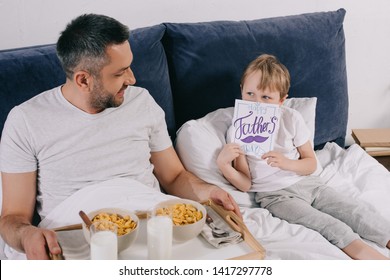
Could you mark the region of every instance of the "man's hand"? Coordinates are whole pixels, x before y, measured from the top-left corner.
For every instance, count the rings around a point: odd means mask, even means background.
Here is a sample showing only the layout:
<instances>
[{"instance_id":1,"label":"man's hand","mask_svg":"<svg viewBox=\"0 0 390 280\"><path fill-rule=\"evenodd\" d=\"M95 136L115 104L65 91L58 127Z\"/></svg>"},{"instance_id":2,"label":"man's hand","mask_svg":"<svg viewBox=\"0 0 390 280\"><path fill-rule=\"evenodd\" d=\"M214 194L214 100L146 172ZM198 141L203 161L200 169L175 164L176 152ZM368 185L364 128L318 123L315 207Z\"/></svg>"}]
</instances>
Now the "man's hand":
<instances>
[{"instance_id":1,"label":"man's hand","mask_svg":"<svg viewBox=\"0 0 390 280\"><path fill-rule=\"evenodd\" d=\"M232 211L236 214L242 219L242 216L239 207L235 201L231 196L231 195L222 189L218 187L217 187L210 192L210 199L217 204L222 206L227 210Z\"/></svg>"},{"instance_id":2,"label":"man's hand","mask_svg":"<svg viewBox=\"0 0 390 280\"><path fill-rule=\"evenodd\" d=\"M53 254L51 255L61 254L61 249L58 243L57 238L55 232L47 229L43 229L32 226L27 226L23 229L21 241L22 246L26 255L27 259L41 260L45 260L49 259L49 253Z\"/></svg>"},{"instance_id":3,"label":"man's hand","mask_svg":"<svg viewBox=\"0 0 390 280\"><path fill-rule=\"evenodd\" d=\"M185 170L173 147L167 149L159 152L151 152L151 161L154 165L154 173L166 192L172 195L197 201L202 201L210 199L217 204L222 206L227 210L233 211L241 218L242 218L239 207L231 196L227 192L215 185L210 184L202 180L193 174Z\"/></svg>"}]
</instances>

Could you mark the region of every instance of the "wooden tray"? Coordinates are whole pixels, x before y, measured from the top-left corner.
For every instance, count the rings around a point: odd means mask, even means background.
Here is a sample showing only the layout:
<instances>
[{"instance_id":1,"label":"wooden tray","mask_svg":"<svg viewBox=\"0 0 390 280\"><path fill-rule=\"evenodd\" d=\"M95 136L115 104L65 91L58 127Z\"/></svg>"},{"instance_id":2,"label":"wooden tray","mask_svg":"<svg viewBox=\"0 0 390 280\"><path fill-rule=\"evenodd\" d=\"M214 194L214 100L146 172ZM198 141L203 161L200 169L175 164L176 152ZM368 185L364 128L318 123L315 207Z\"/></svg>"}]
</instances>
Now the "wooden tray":
<instances>
[{"instance_id":1,"label":"wooden tray","mask_svg":"<svg viewBox=\"0 0 390 280\"><path fill-rule=\"evenodd\" d=\"M213 209L217 214L221 216L232 229L242 234L243 241L237 244L233 244L222 248L217 248L213 247L200 235L196 238L188 242L178 244L174 244L174 258L179 259L227 259L238 260L243 259L260 260L265 258L265 250L258 241L254 238L240 218L233 211L227 211L222 207L210 201L201 203ZM89 246L85 243L83 234L81 228L81 224L76 224L52 229L57 232L60 241L63 246L65 254L69 259L88 259L89 255ZM119 255L119 259L147 259L146 248L146 222L147 212L136 212L140 220L140 228L136 242L130 248ZM84 241L79 245L70 247L65 241L73 240Z\"/></svg>"},{"instance_id":2,"label":"wooden tray","mask_svg":"<svg viewBox=\"0 0 390 280\"><path fill-rule=\"evenodd\" d=\"M226 211L223 207L216 204L213 201L209 200L201 204L205 205L210 206L215 212L221 216L232 229L242 234L243 239L253 250L253 252L243 255L228 259L264 259L266 252L264 248L250 232L243 221L232 211Z\"/></svg>"}]
</instances>

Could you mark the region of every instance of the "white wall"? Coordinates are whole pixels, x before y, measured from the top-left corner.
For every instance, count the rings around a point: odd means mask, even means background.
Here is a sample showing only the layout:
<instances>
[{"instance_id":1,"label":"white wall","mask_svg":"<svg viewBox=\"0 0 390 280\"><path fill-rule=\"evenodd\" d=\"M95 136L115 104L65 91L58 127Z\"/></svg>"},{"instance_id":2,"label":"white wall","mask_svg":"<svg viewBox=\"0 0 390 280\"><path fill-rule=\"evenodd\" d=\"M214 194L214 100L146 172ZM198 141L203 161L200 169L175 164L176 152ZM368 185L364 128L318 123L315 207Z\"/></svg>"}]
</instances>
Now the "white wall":
<instances>
[{"instance_id":1,"label":"white wall","mask_svg":"<svg viewBox=\"0 0 390 280\"><path fill-rule=\"evenodd\" d=\"M189 0L68 0L64 1L54 0L0 0L0 50L5 49L51 43L55 43L59 34L64 28L67 22L80 14L89 12L105 14L113 17L128 25L131 29L166 22L190 22L220 20L244 20L305 13L335 10L339 8L345 8L347 12L344 24L346 39L348 81L349 85L350 103L347 143L353 143L350 133L350 128L361 128L390 127L390 2L383 0L370 1L362 0L296 0L292 1L284 0Z\"/></svg>"}]
</instances>

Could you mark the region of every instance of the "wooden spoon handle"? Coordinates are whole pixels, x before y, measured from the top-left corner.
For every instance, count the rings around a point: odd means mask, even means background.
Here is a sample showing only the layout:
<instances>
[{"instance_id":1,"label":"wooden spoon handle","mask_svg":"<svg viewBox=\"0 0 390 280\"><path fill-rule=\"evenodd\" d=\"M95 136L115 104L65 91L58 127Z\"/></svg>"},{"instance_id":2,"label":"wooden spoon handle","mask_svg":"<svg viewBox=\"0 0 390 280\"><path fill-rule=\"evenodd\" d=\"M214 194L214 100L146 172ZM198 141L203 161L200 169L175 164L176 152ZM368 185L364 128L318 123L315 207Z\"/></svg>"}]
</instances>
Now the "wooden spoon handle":
<instances>
[{"instance_id":1,"label":"wooden spoon handle","mask_svg":"<svg viewBox=\"0 0 390 280\"><path fill-rule=\"evenodd\" d=\"M78 230L82 229L82 224L73 224L71 225L70 225L54 228L52 230L57 232L64 231Z\"/></svg>"},{"instance_id":2,"label":"wooden spoon handle","mask_svg":"<svg viewBox=\"0 0 390 280\"><path fill-rule=\"evenodd\" d=\"M92 221L89 218L85 213L85 212L81 210L79 213L80 216L86 225L87 228L90 229L88 228L92 225Z\"/></svg>"}]
</instances>

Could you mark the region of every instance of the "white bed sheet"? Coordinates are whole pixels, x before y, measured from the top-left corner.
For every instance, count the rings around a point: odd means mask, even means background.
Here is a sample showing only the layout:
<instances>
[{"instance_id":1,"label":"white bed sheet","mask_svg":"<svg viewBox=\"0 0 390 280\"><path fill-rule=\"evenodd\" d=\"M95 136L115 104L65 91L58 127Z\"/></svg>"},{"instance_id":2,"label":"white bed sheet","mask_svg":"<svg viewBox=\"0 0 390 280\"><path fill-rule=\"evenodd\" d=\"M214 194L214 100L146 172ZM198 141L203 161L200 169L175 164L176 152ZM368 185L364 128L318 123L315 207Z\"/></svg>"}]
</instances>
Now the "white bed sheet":
<instances>
[{"instance_id":1,"label":"white bed sheet","mask_svg":"<svg viewBox=\"0 0 390 280\"><path fill-rule=\"evenodd\" d=\"M317 155L323 167L323 171L320 175L329 185L337 190L348 194L352 197L365 201L373 206L385 217L390 217L390 177L390 172L369 155L359 146L355 144L350 147L346 150L333 143L327 143L323 150L317 152ZM350 259L341 250L331 244L317 232L298 225L293 225L274 217L266 209L259 209L247 208L242 211L248 227L256 238L258 238L267 251L267 258L272 259ZM390 257L390 250L379 246L371 242L366 241L371 245L384 254Z\"/></svg>"},{"instance_id":2,"label":"white bed sheet","mask_svg":"<svg viewBox=\"0 0 390 280\"><path fill-rule=\"evenodd\" d=\"M317 151L317 155L323 167L323 171L320 175L330 186L355 198L368 202L386 217L390 217L390 194L390 172L375 160L366 154L359 146L354 144L347 151L332 143L328 143L322 151ZM290 224L271 215L267 210L259 208L241 208L244 219L251 232L256 237L266 250L266 259L350 259L340 250L331 244L318 233L299 225ZM130 208L137 209L144 207L162 199L159 194L152 195L147 191L143 194L136 194L137 200ZM7 255L23 259L23 255L17 254L12 255L9 249L0 238L0 259L7 259ZM50 227L64 225L52 219L48 219L41 224ZM134 198L130 194L118 196L122 199L121 204L129 204ZM378 250L390 257L390 250L367 241ZM105 198L105 202L109 207L114 201ZM65 204L65 209L78 209ZM79 222L79 220L71 219L67 223ZM58 216L54 213L47 218Z\"/></svg>"}]
</instances>

